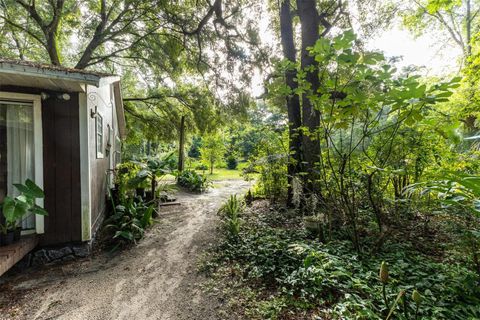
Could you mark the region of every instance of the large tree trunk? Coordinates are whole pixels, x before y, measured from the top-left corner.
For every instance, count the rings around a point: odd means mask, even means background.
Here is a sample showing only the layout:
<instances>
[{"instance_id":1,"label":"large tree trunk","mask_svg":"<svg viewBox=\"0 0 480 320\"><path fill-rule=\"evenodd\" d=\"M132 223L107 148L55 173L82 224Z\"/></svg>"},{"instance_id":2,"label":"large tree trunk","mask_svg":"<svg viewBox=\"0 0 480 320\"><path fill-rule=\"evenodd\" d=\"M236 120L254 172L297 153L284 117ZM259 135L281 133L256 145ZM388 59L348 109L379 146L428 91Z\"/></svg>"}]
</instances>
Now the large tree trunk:
<instances>
[{"instance_id":1,"label":"large tree trunk","mask_svg":"<svg viewBox=\"0 0 480 320\"><path fill-rule=\"evenodd\" d=\"M178 171L181 172L184 170L185 155L184 151L185 139L185 117L186 116L182 115L180 123L180 130L179 145L178 164Z\"/></svg>"},{"instance_id":2,"label":"large tree trunk","mask_svg":"<svg viewBox=\"0 0 480 320\"><path fill-rule=\"evenodd\" d=\"M285 79L286 85L293 91L286 99L289 124L289 148L288 177L288 188L287 205L291 207L293 198L292 179L300 172L301 160L301 147L302 137L299 129L302 124L299 96L293 92L299 86L295 80L297 74L296 69L292 68L285 71ZM293 63L296 63L296 50L294 40L292 19L290 7L290 0L283 0L281 5L280 14L281 40L284 58Z\"/></svg>"},{"instance_id":3,"label":"large tree trunk","mask_svg":"<svg viewBox=\"0 0 480 320\"><path fill-rule=\"evenodd\" d=\"M58 47L58 43L55 34L51 33L47 34L46 35L46 42L47 46L46 47L51 63L51 64L59 66L61 65L60 55L59 54Z\"/></svg>"},{"instance_id":4,"label":"large tree trunk","mask_svg":"<svg viewBox=\"0 0 480 320\"><path fill-rule=\"evenodd\" d=\"M301 35L302 39L301 58L301 68L306 71L306 81L311 84L311 91L315 94L319 86L319 81L318 74L314 57L310 55L307 48L313 47L319 37L319 15L316 6L315 0L297 0L298 13L301 24ZM320 145L317 136L317 130L320 124L320 114L308 97L309 93L302 94L302 125L308 129L308 134L304 134L302 142L303 152L303 160L306 166L305 171L309 174L305 175L306 179L304 183L305 191L308 194L314 191L318 192L315 181L319 178L316 169L315 171L316 164L319 160L320 152Z\"/></svg>"}]
</instances>

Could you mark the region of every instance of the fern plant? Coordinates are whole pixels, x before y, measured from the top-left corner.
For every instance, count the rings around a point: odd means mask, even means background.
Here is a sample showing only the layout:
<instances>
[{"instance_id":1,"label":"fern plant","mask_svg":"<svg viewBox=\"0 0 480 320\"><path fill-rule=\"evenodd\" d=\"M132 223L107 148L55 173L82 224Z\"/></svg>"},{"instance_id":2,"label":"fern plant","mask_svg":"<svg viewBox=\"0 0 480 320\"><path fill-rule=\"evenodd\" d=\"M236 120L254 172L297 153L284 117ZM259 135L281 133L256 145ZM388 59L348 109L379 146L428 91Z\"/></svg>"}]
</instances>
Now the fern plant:
<instances>
[{"instance_id":1,"label":"fern plant","mask_svg":"<svg viewBox=\"0 0 480 320\"><path fill-rule=\"evenodd\" d=\"M219 214L224 217L225 228L228 234L232 238L238 238L240 232L241 220L239 215L243 211L244 205L243 201L238 198L237 195L231 195L224 205L219 209Z\"/></svg>"}]
</instances>

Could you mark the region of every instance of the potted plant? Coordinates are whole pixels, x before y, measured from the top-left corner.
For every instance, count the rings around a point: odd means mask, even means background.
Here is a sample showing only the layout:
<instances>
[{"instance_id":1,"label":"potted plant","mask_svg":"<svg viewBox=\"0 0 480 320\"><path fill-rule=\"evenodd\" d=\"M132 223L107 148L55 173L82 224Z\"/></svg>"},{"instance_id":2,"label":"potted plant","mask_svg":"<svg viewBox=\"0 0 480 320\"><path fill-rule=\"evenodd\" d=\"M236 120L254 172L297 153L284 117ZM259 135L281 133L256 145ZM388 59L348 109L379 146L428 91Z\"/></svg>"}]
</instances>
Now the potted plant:
<instances>
[{"instance_id":1,"label":"potted plant","mask_svg":"<svg viewBox=\"0 0 480 320\"><path fill-rule=\"evenodd\" d=\"M27 179L24 184L13 184L21 194L13 198L14 197L7 196L0 205L1 211L5 219L5 223L1 227L0 231L2 239L2 245L7 245L12 244L15 240L20 238L18 222L27 214L30 212L41 215L47 215L46 211L35 203L36 199L45 197L44 196L43 190L39 187L31 180Z\"/></svg>"},{"instance_id":2,"label":"potted plant","mask_svg":"<svg viewBox=\"0 0 480 320\"><path fill-rule=\"evenodd\" d=\"M170 153L159 159L152 158L147 160L145 163L141 162L135 162L141 169L134 178L129 181L129 186L136 186L137 195L142 194L144 199L146 198L145 189L150 188L148 196L151 200L155 200L156 190L158 183L158 179L163 177L172 172L175 165L175 159L172 157L174 153ZM139 189L144 186L143 191Z\"/></svg>"}]
</instances>

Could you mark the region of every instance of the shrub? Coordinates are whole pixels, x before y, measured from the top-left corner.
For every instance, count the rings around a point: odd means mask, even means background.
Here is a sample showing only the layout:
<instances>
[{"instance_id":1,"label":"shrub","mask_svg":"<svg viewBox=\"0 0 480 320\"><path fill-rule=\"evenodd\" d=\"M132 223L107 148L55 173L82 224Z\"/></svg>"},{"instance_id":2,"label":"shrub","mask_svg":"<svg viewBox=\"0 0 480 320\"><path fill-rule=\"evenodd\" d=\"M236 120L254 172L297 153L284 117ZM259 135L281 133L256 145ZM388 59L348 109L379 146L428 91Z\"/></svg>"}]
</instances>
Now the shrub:
<instances>
[{"instance_id":1,"label":"shrub","mask_svg":"<svg viewBox=\"0 0 480 320\"><path fill-rule=\"evenodd\" d=\"M367 254L359 255L351 246L349 241L332 241L325 243L309 239L303 226L301 217L293 216L286 221L286 216L271 210L254 217L248 211L243 214L241 237L226 237L223 243L218 249L218 261L223 262L228 261L226 268L233 266L240 268L237 273L243 286L246 284L259 291L258 298L249 308L250 312L259 313L261 304L269 303L260 297L273 297L277 301L282 301L282 305L267 317L271 319L282 318L283 312L303 314L314 311L319 318L334 319L386 319L388 314L392 312L390 319L475 319L480 316L480 311L477 307L480 301L479 277L463 263L451 263L439 262L432 258L421 254L409 245L386 242L382 252L375 255ZM385 282L385 298L382 292L382 284L378 270L383 260L388 264L388 279L383 275ZM221 209L226 217L230 211L237 212L232 200ZM421 295L421 305L413 299L414 290ZM403 296L403 300L397 300L400 292ZM286 225L278 225L281 218ZM265 314L260 314L258 318L265 318Z\"/></svg>"},{"instance_id":2,"label":"shrub","mask_svg":"<svg viewBox=\"0 0 480 320\"><path fill-rule=\"evenodd\" d=\"M228 169L233 170L237 169L238 163L237 159L232 155L231 155L226 158L226 164Z\"/></svg>"},{"instance_id":3,"label":"shrub","mask_svg":"<svg viewBox=\"0 0 480 320\"><path fill-rule=\"evenodd\" d=\"M142 201L137 203L134 198L124 199L122 203L114 207L113 213L105 222L105 229L111 236L112 242L117 246L128 244L135 243L143 237L146 228L148 228L153 222L152 216L154 211L154 205L147 206Z\"/></svg>"},{"instance_id":4,"label":"shrub","mask_svg":"<svg viewBox=\"0 0 480 320\"><path fill-rule=\"evenodd\" d=\"M208 170L208 166L202 163L202 164L197 165L195 168L196 170L200 170L204 171Z\"/></svg>"},{"instance_id":5,"label":"shrub","mask_svg":"<svg viewBox=\"0 0 480 320\"><path fill-rule=\"evenodd\" d=\"M180 186L189 190L193 192L203 192L207 190L211 183L206 176L199 174L193 170L185 170L177 175L177 182Z\"/></svg>"},{"instance_id":6,"label":"shrub","mask_svg":"<svg viewBox=\"0 0 480 320\"><path fill-rule=\"evenodd\" d=\"M225 229L227 233L230 238L238 238L240 231L241 220L239 216L243 209L244 205L242 201L238 199L236 195L232 195L227 201L220 209L218 213L223 216Z\"/></svg>"},{"instance_id":7,"label":"shrub","mask_svg":"<svg viewBox=\"0 0 480 320\"><path fill-rule=\"evenodd\" d=\"M140 166L136 163L131 161L126 161L116 166L115 171L115 180L114 178L115 183L119 188L124 190L127 189L129 181L133 179L137 174L140 170Z\"/></svg>"},{"instance_id":8,"label":"shrub","mask_svg":"<svg viewBox=\"0 0 480 320\"><path fill-rule=\"evenodd\" d=\"M143 162L135 162L141 169L128 183L131 187L144 187L145 183L148 181L150 185L150 189L152 200L156 194L156 188L158 184L158 180L161 179L172 172L176 166L176 160L173 155L173 152L165 155L160 158L150 158Z\"/></svg>"}]
</instances>

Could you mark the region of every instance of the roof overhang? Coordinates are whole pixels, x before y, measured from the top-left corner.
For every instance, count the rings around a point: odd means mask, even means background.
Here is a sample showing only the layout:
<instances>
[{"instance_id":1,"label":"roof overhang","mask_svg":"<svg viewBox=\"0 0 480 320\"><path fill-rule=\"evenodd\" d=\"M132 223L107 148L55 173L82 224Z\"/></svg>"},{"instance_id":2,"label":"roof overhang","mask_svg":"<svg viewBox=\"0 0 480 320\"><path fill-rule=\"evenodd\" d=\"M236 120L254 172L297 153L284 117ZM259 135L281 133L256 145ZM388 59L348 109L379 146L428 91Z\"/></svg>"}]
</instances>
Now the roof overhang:
<instances>
[{"instance_id":1,"label":"roof overhang","mask_svg":"<svg viewBox=\"0 0 480 320\"><path fill-rule=\"evenodd\" d=\"M0 61L0 85L6 85L19 86L61 91L78 92L86 92L86 85L92 85L98 87L106 83L111 83L120 80L121 77L109 75L59 67L22 62L6 61Z\"/></svg>"},{"instance_id":2,"label":"roof overhang","mask_svg":"<svg viewBox=\"0 0 480 320\"><path fill-rule=\"evenodd\" d=\"M121 88L120 81L118 81L113 83L114 89L115 104L117 107L116 106L117 119L119 128L119 132L121 139L125 139L127 134L126 129L126 123L124 111L123 101L122 96L122 92Z\"/></svg>"}]
</instances>

